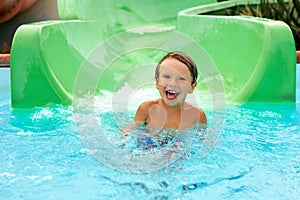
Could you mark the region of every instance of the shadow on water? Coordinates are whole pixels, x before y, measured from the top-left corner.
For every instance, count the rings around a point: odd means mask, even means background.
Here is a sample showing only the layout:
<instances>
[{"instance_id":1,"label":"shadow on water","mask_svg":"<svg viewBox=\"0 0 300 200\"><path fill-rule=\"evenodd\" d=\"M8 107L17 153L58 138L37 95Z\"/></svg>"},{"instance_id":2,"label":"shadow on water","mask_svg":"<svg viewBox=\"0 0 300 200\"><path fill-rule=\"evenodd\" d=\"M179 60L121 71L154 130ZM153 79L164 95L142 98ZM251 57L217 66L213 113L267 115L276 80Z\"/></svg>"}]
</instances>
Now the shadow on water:
<instances>
[{"instance_id":1,"label":"shadow on water","mask_svg":"<svg viewBox=\"0 0 300 200\"><path fill-rule=\"evenodd\" d=\"M252 171L253 167L250 167L247 171L243 171L236 175L234 175L227 177L223 177L217 178L211 181L204 182L192 183L182 185L181 188L184 191L188 191L193 190L200 189L211 186L217 184L218 184L225 181L230 181L240 179L247 175Z\"/></svg>"}]
</instances>

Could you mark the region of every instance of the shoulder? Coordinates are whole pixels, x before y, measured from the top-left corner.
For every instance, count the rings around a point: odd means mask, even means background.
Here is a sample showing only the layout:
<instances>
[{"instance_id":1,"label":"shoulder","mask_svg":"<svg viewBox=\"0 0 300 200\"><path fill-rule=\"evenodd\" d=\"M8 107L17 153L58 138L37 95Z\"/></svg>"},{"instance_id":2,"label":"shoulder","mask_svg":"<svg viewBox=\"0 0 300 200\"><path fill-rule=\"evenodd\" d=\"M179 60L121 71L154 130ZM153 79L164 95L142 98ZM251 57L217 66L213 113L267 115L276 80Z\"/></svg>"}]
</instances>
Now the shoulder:
<instances>
[{"instance_id":1,"label":"shoulder","mask_svg":"<svg viewBox=\"0 0 300 200\"><path fill-rule=\"evenodd\" d=\"M142 114L147 115L149 113L149 109L154 105L157 105L159 102L159 100L152 100L150 101L146 101L141 104L138 108L137 110L137 114Z\"/></svg>"},{"instance_id":2,"label":"shoulder","mask_svg":"<svg viewBox=\"0 0 300 200\"><path fill-rule=\"evenodd\" d=\"M150 101L146 101L139 105L139 106L136 113L135 120L136 120L140 119L139 120L143 119L143 120L148 116L150 108L154 105L158 104L158 100L152 100Z\"/></svg>"},{"instance_id":3,"label":"shoulder","mask_svg":"<svg viewBox=\"0 0 300 200\"><path fill-rule=\"evenodd\" d=\"M146 101L141 104L140 103L139 109L146 110L144 109L148 110L151 106L159 104L159 99L156 100Z\"/></svg>"},{"instance_id":4,"label":"shoulder","mask_svg":"<svg viewBox=\"0 0 300 200\"><path fill-rule=\"evenodd\" d=\"M207 120L205 112L200 108L196 106L189 104L187 104L187 108L192 110L198 117L198 123L203 124L207 124Z\"/></svg>"},{"instance_id":5,"label":"shoulder","mask_svg":"<svg viewBox=\"0 0 300 200\"><path fill-rule=\"evenodd\" d=\"M197 108L197 110L199 114L199 123L202 124L207 124L207 120L205 112L200 108Z\"/></svg>"}]
</instances>

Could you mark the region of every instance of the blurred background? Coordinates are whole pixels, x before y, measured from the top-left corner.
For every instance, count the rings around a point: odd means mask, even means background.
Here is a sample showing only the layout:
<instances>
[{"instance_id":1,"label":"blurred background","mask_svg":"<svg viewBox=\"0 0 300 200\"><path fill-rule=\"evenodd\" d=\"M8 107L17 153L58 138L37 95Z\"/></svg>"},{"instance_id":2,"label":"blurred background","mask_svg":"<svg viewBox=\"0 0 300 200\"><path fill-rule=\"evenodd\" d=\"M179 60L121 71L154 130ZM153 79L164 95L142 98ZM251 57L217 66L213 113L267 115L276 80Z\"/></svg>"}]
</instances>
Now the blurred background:
<instances>
[{"instance_id":1,"label":"blurred background","mask_svg":"<svg viewBox=\"0 0 300 200\"><path fill-rule=\"evenodd\" d=\"M54 20L58 19L57 2L56 0L0 0L0 53L9 53L12 40L15 32L20 25L28 23L41 21L48 20Z\"/></svg>"}]
</instances>

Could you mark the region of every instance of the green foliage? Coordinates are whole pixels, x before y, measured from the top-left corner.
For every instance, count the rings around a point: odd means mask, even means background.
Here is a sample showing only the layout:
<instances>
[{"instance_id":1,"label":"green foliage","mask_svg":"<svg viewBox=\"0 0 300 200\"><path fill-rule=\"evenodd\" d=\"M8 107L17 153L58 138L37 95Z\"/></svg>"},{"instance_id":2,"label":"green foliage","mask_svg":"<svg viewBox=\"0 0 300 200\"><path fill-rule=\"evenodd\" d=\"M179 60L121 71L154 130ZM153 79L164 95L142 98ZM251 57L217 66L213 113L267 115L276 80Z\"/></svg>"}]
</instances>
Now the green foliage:
<instances>
[{"instance_id":1,"label":"green foliage","mask_svg":"<svg viewBox=\"0 0 300 200\"><path fill-rule=\"evenodd\" d=\"M227 12L228 15L241 15L252 16L271 19L275 20L279 20L285 22L290 28L293 34L295 42L296 48L298 50L300 50L300 0L288 0L290 1L280 0L274 1L268 0L260 0L260 4L254 6L249 4L245 6L240 6L238 5L236 9L228 9Z\"/></svg>"}]
</instances>

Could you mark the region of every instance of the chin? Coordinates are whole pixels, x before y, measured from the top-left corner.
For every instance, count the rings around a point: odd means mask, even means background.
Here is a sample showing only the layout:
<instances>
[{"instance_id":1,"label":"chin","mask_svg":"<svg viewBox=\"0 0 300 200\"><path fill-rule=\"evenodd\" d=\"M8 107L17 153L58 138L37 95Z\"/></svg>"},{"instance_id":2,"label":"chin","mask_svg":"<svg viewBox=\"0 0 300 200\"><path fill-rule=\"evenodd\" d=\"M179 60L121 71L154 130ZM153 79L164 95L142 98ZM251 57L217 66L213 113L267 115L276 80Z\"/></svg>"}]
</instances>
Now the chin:
<instances>
[{"instance_id":1,"label":"chin","mask_svg":"<svg viewBox=\"0 0 300 200\"><path fill-rule=\"evenodd\" d=\"M181 104L176 100L172 100L172 101L164 99L164 102L167 106L172 107L180 107Z\"/></svg>"}]
</instances>

